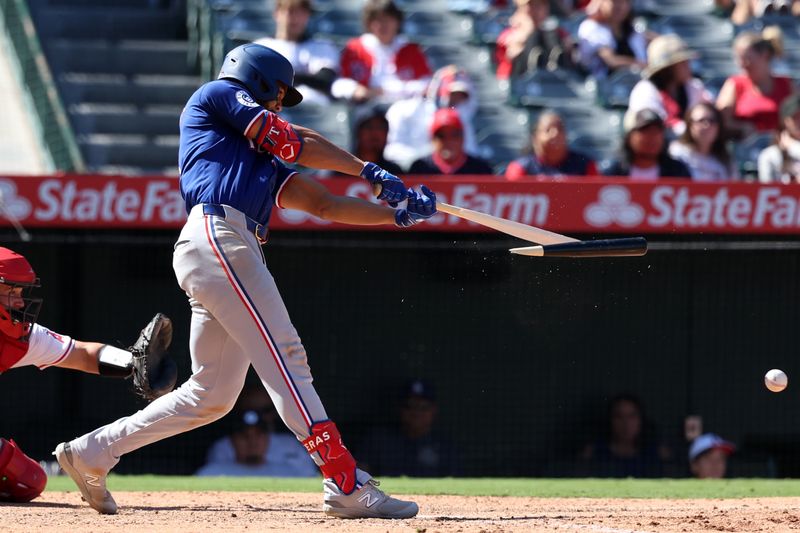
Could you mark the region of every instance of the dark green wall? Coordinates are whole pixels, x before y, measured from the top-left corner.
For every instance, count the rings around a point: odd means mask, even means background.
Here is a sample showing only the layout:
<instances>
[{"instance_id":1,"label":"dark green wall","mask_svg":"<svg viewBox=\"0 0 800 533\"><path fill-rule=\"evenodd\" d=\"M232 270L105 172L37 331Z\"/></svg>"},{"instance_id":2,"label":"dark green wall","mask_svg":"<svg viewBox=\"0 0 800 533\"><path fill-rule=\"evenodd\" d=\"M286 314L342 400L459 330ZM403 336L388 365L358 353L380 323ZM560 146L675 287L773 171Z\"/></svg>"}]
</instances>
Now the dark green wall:
<instances>
[{"instance_id":1,"label":"dark green wall","mask_svg":"<svg viewBox=\"0 0 800 533\"><path fill-rule=\"evenodd\" d=\"M682 417L692 412L703 415L706 428L740 443L743 458L775 458L779 475L800 475L800 466L794 460L800 396L795 391L800 314L797 310L799 250L752 251L681 249L680 242L642 258L570 260L508 256L498 238L355 233L278 235L266 249L267 259L307 349L318 392L356 451L359 438L370 426L392 420L396 387L408 377L423 376L436 383L440 406L440 424L461 449L465 475L565 475L575 451L597 433L608 396L627 391L642 397L652 430L681 456ZM28 256L42 279L45 301L40 323L80 339L130 344L155 310L166 312L175 322L174 354L179 358L182 379L188 377L188 307L171 270L171 234L39 235L33 244L6 244ZM0 375L1 435L17 439L35 458L44 459L54 445L144 406L130 395L128 383L60 370L23 369ZM117 471L188 473L201 464L206 445L222 431L213 425L136 452L121 462ZM761 377L772 367L783 368L791 377L788 391L776 395L766 391Z\"/></svg>"}]
</instances>

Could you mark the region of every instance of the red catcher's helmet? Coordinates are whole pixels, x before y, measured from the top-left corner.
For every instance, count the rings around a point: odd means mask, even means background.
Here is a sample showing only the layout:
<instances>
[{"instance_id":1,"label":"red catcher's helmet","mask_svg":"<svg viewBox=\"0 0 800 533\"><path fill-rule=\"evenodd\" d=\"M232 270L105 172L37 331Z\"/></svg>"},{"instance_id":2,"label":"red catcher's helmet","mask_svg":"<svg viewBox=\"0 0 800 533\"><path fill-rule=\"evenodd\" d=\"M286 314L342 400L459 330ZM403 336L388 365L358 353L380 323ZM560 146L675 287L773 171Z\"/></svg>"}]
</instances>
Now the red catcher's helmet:
<instances>
[{"instance_id":1,"label":"red catcher's helmet","mask_svg":"<svg viewBox=\"0 0 800 533\"><path fill-rule=\"evenodd\" d=\"M0 292L0 332L14 339L23 339L29 335L32 325L36 321L42 302L41 298L32 297L30 293L40 286L39 280L36 276L29 262L21 255L9 249L0 247L0 284L11 287L11 290L22 288L22 298L24 305L20 308L12 308L10 295L4 287Z\"/></svg>"}]
</instances>

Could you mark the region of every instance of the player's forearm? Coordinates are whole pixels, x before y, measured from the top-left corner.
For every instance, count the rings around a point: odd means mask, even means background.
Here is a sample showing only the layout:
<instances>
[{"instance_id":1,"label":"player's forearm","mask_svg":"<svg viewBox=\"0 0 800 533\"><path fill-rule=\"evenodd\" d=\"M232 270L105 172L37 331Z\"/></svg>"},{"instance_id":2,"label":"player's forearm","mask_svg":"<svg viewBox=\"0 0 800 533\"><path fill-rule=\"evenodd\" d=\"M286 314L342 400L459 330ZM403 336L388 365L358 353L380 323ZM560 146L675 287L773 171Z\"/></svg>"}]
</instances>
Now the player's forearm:
<instances>
[{"instance_id":1,"label":"player's forearm","mask_svg":"<svg viewBox=\"0 0 800 533\"><path fill-rule=\"evenodd\" d=\"M387 207L369 202L358 198L339 196L332 196L329 202L322 206L319 213L320 217L326 220L348 224L361 225L372 225L395 224L395 210Z\"/></svg>"},{"instance_id":2,"label":"player's forearm","mask_svg":"<svg viewBox=\"0 0 800 533\"><path fill-rule=\"evenodd\" d=\"M302 136L304 142L302 151L297 161L301 165L311 168L329 170L358 177L365 163L355 156L333 144L316 131L294 125L295 130Z\"/></svg>"},{"instance_id":3,"label":"player's forearm","mask_svg":"<svg viewBox=\"0 0 800 533\"><path fill-rule=\"evenodd\" d=\"M74 346L70 353L59 363L56 366L63 368L71 369L93 374L99 374L98 363L98 354L100 350L104 345L100 343L76 341Z\"/></svg>"}]
</instances>

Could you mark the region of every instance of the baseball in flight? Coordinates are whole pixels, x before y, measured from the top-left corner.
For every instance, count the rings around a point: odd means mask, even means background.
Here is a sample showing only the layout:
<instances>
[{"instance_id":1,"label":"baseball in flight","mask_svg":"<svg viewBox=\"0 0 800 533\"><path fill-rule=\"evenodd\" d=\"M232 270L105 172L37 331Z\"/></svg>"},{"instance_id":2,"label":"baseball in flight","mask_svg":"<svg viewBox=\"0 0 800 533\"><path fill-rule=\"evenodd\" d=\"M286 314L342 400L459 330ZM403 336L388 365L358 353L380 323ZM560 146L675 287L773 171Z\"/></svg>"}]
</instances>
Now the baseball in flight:
<instances>
[{"instance_id":1,"label":"baseball in flight","mask_svg":"<svg viewBox=\"0 0 800 533\"><path fill-rule=\"evenodd\" d=\"M788 386L788 378L785 372L779 369L771 369L766 373L764 379L765 385L771 392L781 392Z\"/></svg>"}]
</instances>

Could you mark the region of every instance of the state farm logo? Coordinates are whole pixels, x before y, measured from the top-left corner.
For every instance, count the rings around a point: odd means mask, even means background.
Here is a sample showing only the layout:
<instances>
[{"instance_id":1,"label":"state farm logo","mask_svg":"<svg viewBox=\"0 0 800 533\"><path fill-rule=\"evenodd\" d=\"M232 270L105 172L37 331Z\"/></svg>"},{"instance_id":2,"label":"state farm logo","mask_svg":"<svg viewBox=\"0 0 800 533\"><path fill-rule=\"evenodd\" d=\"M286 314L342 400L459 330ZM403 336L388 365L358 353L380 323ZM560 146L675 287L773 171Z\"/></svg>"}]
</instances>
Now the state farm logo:
<instances>
[{"instance_id":1,"label":"state farm logo","mask_svg":"<svg viewBox=\"0 0 800 533\"><path fill-rule=\"evenodd\" d=\"M31 203L25 198L17 195L17 187L14 182L0 178L0 214L3 210L9 215L17 219L25 219L30 215L32 208Z\"/></svg>"},{"instance_id":2,"label":"state farm logo","mask_svg":"<svg viewBox=\"0 0 800 533\"><path fill-rule=\"evenodd\" d=\"M584 211L584 218L586 222L595 227L605 227L615 224L626 227L638 226L645 218L645 210L639 205L632 202L630 192L627 187L615 185L602 187L598 193L598 201L587 206Z\"/></svg>"}]
</instances>

